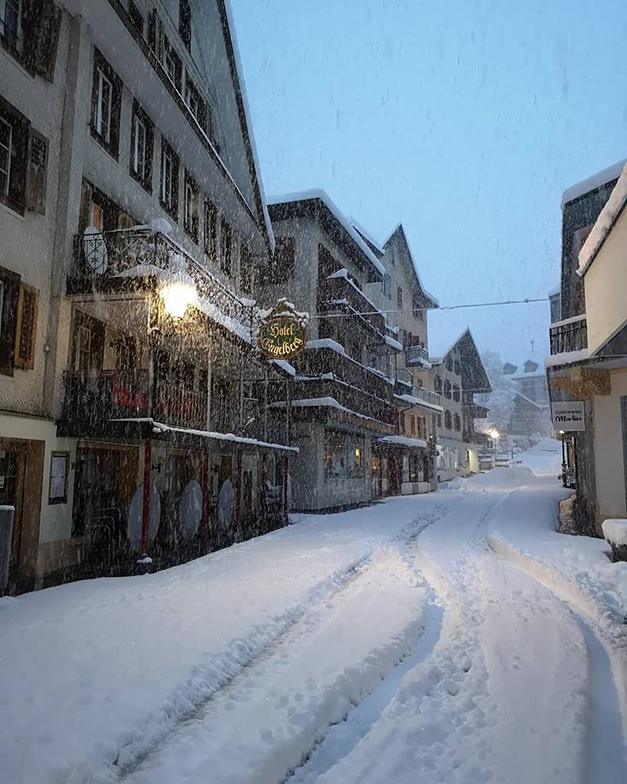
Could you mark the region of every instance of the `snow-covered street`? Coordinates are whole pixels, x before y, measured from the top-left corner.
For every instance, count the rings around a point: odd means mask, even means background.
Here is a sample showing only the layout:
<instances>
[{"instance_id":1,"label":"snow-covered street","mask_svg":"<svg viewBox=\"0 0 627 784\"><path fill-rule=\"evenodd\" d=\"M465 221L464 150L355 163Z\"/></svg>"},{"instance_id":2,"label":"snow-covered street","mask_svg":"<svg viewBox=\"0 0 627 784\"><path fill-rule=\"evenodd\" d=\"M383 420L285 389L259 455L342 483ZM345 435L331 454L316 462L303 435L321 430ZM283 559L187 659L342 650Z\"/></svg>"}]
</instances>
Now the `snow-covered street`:
<instances>
[{"instance_id":1,"label":"snow-covered street","mask_svg":"<svg viewBox=\"0 0 627 784\"><path fill-rule=\"evenodd\" d=\"M3 781L22 784L132 784L396 782L534 782L611 784L627 780L625 745L627 721L627 563L611 564L604 542L554 533L558 500L566 495L556 479L557 445L546 442L524 457L534 470L522 465L452 482L432 494L390 499L371 507L335 515L297 516L293 526L155 575L81 582L0 601L0 755Z\"/></svg>"}]
</instances>

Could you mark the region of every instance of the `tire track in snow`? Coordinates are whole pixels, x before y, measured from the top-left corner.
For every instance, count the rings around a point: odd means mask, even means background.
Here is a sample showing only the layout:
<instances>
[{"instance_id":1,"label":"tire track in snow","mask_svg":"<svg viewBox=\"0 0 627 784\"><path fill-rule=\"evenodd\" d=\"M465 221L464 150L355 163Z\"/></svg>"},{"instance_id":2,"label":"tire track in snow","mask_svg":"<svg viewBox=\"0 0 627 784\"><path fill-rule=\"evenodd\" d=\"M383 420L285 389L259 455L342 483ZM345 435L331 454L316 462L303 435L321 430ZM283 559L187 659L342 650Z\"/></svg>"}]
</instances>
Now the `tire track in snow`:
<instances>
[{"instance_id":1,"label":"tire track in snow","mask_svg":"<svg viewBox=\"0 0 627 784\"><path fill-rule=\"evenodd\" d=\"M253 640L236 640L219 660L197 668L186 683L176 689L172 699L157 715L148 716L145 722L123 738L117 749L109 751L108 760L96 770L84 771L71 766L60 771L55 781L71 784L115 784L126 781L152 756L158 753L183 726L196 720L226 690L237 687L238 681L248 676L251 670L271 657L288 639L298 625L307 626L307 621L367 571L373 568L382 552L389 548L395 548L401 552L424 530L444 514L445 507L437 507L432 513L418 518L402 530L398 535L379 545L345 569L324 579L310 591L303 601L278 618L273 619L274 627L270 634L261 629L252 635Z\"/></svg>"}]
</instances>

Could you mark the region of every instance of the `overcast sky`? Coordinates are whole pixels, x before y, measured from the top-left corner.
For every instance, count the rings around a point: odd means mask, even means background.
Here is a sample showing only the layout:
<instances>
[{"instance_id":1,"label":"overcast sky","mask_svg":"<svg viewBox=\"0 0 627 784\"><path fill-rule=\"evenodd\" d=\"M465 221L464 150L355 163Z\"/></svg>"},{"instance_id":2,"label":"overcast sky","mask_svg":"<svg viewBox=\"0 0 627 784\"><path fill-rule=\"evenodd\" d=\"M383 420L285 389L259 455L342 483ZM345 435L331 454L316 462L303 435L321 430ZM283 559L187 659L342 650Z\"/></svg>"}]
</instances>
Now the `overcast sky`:
<instances>
[{"instance_id":1,"label":"overcast sky","mask_svg":"<svg viewBox=\"0 0 627 784\"><path fill-rule=\"evenodd\" d=\"M449 0L445 3L416 0L231 0L265 189L268 195L315 187L323 187L346 214L354 216L380 241L401 221L405 227L424 286L444 305L543 296L560 281L560 194L568 186L627 156L627 4L622 0L527 0L523 4L507 0ZM547 353L548 303L439 313L438 329L450 330L451 340L469 324L481 349L491 348L516 361L528 354L534 339L536 359Z\"/></svg>"}]
</instances>

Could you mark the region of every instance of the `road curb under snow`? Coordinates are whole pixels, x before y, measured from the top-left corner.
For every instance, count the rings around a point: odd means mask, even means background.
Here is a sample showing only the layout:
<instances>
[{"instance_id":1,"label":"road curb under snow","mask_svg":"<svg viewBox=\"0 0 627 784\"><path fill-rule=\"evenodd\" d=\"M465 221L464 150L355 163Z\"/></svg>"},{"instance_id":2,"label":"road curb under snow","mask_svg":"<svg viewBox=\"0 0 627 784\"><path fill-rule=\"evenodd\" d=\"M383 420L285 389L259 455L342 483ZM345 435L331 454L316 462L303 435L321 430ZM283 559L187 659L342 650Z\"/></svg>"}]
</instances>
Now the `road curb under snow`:
<instances>
[{"instance_id":1,"label":"road curb under snow","mask_svg":"<svg viewBox=\"0 0 627 784\"><path fill-rule=\"evenodd\" d=\"M627 739L627 627L624 616L614 600L607 592L600 592L598 585L591 581L588 572L565 560L558 563L545 559L541 553L532 553L512 543L500 532L494 531L486 538L492 550L540 583L573 609L575 616L583 616L582 620L591 625L607 654L618 695L624 739Z\"/></svg>"}]
</instances>

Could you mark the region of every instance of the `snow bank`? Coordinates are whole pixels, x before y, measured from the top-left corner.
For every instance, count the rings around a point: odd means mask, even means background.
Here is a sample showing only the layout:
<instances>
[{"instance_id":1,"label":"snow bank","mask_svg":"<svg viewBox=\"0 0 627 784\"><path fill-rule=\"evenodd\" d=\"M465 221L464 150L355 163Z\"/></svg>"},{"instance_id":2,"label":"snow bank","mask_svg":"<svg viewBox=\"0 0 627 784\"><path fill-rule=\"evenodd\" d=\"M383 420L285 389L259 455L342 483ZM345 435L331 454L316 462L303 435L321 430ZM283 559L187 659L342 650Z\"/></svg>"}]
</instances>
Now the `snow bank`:
<instances>
[{"instance_id":1,"label":"snow bank","mask_svg":"<svg viewBox=\"0 0 627 784\"><path fill-rule=\"evenodd\" d=\"M602 527L605 538L608 542L617 545L627 545L627 520L623 519L608 519L603 522Z\"/></svg>"}]
</instances>

